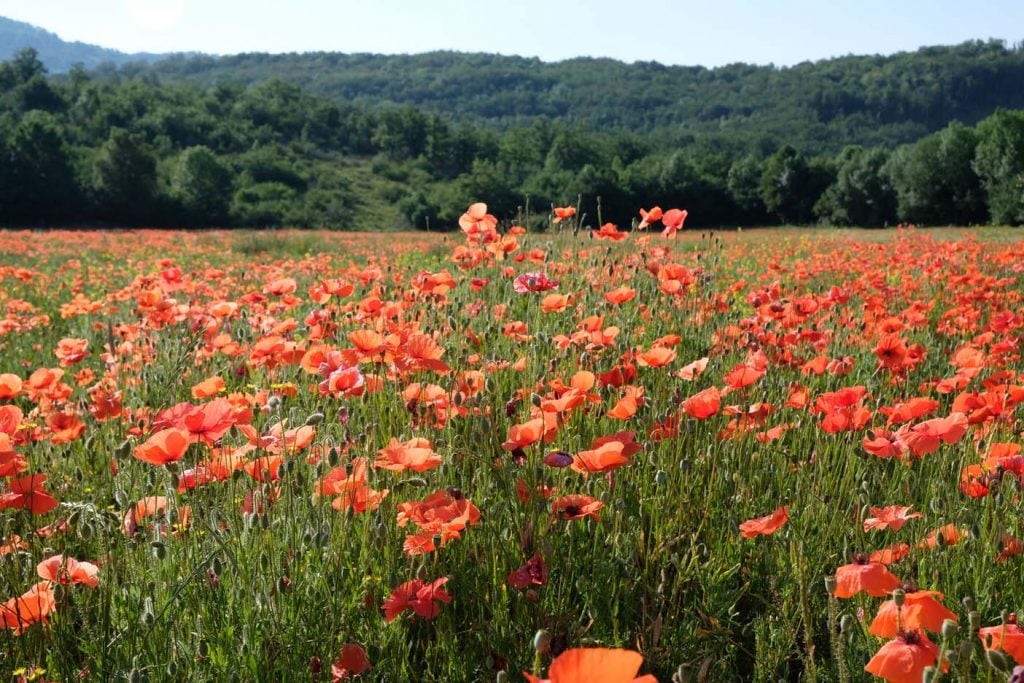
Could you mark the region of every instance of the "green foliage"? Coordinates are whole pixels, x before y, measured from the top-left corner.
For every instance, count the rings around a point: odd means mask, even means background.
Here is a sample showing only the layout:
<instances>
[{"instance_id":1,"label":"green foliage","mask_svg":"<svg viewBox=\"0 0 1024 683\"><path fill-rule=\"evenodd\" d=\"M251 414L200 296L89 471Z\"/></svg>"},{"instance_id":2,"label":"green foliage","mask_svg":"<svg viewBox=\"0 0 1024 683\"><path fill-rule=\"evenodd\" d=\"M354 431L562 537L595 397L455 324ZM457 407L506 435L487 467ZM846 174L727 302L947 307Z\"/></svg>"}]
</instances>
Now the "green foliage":
<instances>
[{"instance_id":1,"label":"green foliage","mask_svg":"<svg viewBox=\"0 0 1024 683\"><path fill-rule=\"evenodd\" d=\"M129 226L149 223L154 214L154 201L156 194L156 161L140 137L120 128L113 128L107 141L100 149L92 164L92 181L91 186L100 216L116 224Z\"/></svg>"},{"instance_id":2,"label":"green foliage","mask_svg":"<svg viewBox=\"0 0 1024 683\"><path fill-rule=\"evenodd\" d=\"M190 225L223 225L227 222L230 205L231 179L230 173L220 162L212 151L204 146L195 146L187 149L179 156L171 182L171 194L179 203Z\"/></svg>"},{"instance_id":3,"label":"green foliage","mask_svg":"<svg viewBox=\"0 0 1024 683\"><path fill-rule=\"evenodd\" d=\"M977 143L977 135L974 130L955 122L940 132L926 137L914 144L896 149L887 167L897 195L897 214L901 221L925 225L970 224L985 221L985 194L973 165Z\"/></svg>"},{"instance_id":4,"label":"green foliage","mask_svg":"<svg viewBox=\"0 0 1024 683\"><path fill-rule=\"evenodd\" d=\"M987 192L992 219L995 223L1017 225L1024 224L1024 112L999 111L978 125L978 143L975 166Z\"/></svg>"},{"instance_id":5,"label":"green foliage","mask_svg":"<svg viewBox=\"0 0 1024 683\"><path fill-rule=\"evenodd\" d=\"M625 228L637 219L638 207L688 208L690 227L810 222L816 218L836 224L975 223L986 220L1021 222L1016 144L1006 117L984 127L985 147L978 147L979 132L957 123L891 153L882 143L912 139L944 120L927 97L905 89L905 69L917 64L935 86L978 76L966 66L984 61L999 73L1015 64L1020 54L994 43L945 48L889 58L853 58L780 70L736 66L706 71L699 85L723 95L772 75L773 88L758 108L706 101L690 119L663 110L664 93L694 77L694 71L587 59L543 66L548 91L580 96L548 107L530 93L537 74L512 70L493 77L518 94L501 112L530 104L535 113L509 118L479 98L504 97L496 84L471 97L464 91L478 76L462 70L463 59L487 72L507 58L434 54L430 69L397 75L415 101L388 105L395 84L376 84L378 94L339 101L315 94L320 86L278 70L284 63L298 68L306 57L260 57L261 75L208 85L201 76L246 66L254 57L170 61L158 68L135 67L48 77L36 53L27 50L0 67L0 149L11 162L0 170L0 224L40 225L59 220L182 227L214 226L453 229L467 203L483 200L501 220L530 222L525 215L543 216L551 205L577 204L583 225L611 222ZM644 120L599 111L609 103L577 92L582 78L599 92L619 85L626 100L643 81L660 84L643 92ZM435 70L458 72L460 81L445 84L445 97L467 98L445 115L431 109L429 88L417 90L416 78L434 84ZM860 102L834 89L870 63L869 94L880 88L888 94ZM815 122L802 122L803 85L827 76L829 97L812 97ZM382 64L417 64L417 58L362 57L349 76L358 80ZM315 61L332 80L349 58L321 55ZM830 152L837 142L860 143L859 151ZM790 97L784 113L771 98ZM691 102L687 93L678 109L684 113ZM487 116L473 114L474 101ZM868 135L860 126L873 121Z\"/></svg>"},{"instance_id":6,"label":"green foliage","mask_svg":"<svg viewBox=\"0 0 1024 683\"><path fill-rule=\"evenodd\" d=\"M815 205L814 210L819 219L833 225L878 227L884 225L893 214L896 202L895 194L885 168L890 153L882 149L865 150L857 145L844 149L837 160L836 179L821 196Z\"/></svg>"}]
</instances>

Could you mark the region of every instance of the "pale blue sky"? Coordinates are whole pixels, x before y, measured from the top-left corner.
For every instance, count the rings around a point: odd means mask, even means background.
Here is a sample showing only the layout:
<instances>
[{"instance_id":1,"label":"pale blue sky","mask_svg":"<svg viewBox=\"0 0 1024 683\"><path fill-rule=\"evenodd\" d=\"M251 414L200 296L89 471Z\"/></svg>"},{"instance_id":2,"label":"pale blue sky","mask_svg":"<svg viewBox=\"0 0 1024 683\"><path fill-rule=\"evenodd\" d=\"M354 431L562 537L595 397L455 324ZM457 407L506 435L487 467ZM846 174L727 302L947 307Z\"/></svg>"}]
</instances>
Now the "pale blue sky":
<instances>
[{"instance_id":1,"label":"pale blue sky","mask_svg":"<svg viewBox=\"0 0 1024 683\"><path fill-rule=\"evenodd\" d=\"M130 52L196 51L225 54L247 51L279 52L326 51L390 53L414 53L441 49L535 56L550 61L579 56L607 56L626 61L651 60L669 64L721 65L734 62L785 65L847 54L887 54L928 45L957 43L970 39L1003 38L1011 44L1024 39L1024 0L797 0L782 2L751 0L521 0L497 2L449 0L0 0L0 15L36 24L69 40L78 40Z\"/></svg>"}]
</instances>

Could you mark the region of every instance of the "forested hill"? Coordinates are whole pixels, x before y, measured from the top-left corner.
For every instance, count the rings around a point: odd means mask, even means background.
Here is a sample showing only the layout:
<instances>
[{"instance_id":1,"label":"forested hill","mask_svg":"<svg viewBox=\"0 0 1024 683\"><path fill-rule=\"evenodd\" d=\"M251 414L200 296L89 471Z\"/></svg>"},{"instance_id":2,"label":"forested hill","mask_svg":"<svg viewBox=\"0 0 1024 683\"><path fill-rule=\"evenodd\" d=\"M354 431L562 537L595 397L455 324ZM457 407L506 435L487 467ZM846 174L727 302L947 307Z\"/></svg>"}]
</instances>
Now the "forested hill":
<instances>
[{"instance_id":1,"label":"forested hill","mask_svg":"<svg viewBox=\"0 0 1024 683\"><path fill-rule=\"evenodd\" d=\"M613 60L583 58L551 63L529 58L447 52L396 56L330 53L288 54L245 54L221 57L173 57L148 66L129 65L123 73L149 72L164 81L186 81L206 86L224 83L252 84L279 78L339 102L371 105L410 104L458 121L482 122L502 128L543 116L560 122L648 134L672 144L707 136L745 148L760 147L766 151L786 142L808 153L834 152L848 144L889 145L911 142L956 120L972 125L999 108L1024 108L1024 50L998 41L976 41L955 46L931 47L890 56L850 56L782 68L738 64L717 68L666 66L652 62L627 64Z\"/></svg>"},{"instance_id":2,"label":"forested hill","mask_svg":"<svg viewBox=\"0 0 1024 683\"><path fill-rule=\"evenodd\" d=\"M17 21L4 17L0 17L0 60L10 59L20 50L31 47L37 51L42 62L51 73L67 72L76 64L81 64L86 68L94 68L102 64L121 64L131 62L148 62L163 58L165 55L146 53L130 54L86 43L64 41L58 35L24 22Z\"/></svg>"}]
</instances>

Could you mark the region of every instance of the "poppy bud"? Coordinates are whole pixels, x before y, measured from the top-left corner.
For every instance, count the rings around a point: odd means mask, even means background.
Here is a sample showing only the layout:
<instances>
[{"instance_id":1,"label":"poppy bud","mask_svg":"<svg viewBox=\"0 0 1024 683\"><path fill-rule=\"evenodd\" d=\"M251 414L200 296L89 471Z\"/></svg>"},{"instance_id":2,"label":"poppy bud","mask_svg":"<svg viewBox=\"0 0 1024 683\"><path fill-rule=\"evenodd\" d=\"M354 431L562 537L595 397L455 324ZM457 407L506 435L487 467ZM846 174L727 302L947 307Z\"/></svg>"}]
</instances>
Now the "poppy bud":
<instances>
[{"instance_id":1,"label":"poppy bud","mask_svg":"<svg viewBox=\"0 0 1024 683\"><path fill-rule=\"evenodd\" d=\"M959 628L957 623L953 620L948 618L943 621L941 630L942 638L945 640L952 640L958 634Z\"/></svg>"},{"instance_id":2,"label":"poppy bud","mask_svg":"<svg viewBox=\"0 0 1024 683\"><path fill-rule=\"evenodd\" d=\"M981 627L981 613L973 609L968 615L969 629L971 633L977 632Z\"/></svg>"},{"instance_id":3,"label":"poppy bud","mask_svg":"<svg viewBox=\"0 0 1024 683\"><path fill-rule=\"evenodd\" d=\"M305 426L314 426L319 424L323 422L325 418L324 414L320 412L314 412L308 416L305 422Z\"/></svg>"},{"instance_id":4,"label":"poppy bud","mask_svg":"<svg viewBox=\"0 0 1024 683\"><path fill-rule=\"evenodd\" d=\"M542 397L536 393L532 393L530 398L532 405L538 408L541 406L542 401Z\"/></svg>"},{"instance_id":5,"label":"poppy bud","mask_svg":"<svg viewBox=\"0 0 1024 683\"><path fill-rule=\"evenodd\" d=\"M655 483L658 485L665 485L668 480L668 474L663 470L658 470L655 474Z\"/></svg>"},{"instance_id":6,"label":"poppy bud","mask_svg":"<svg viewBox=\"0 0 1024 683\"><path fill-rule=\"evenodd\" d=\"M969 612L974 610L975 604L974 599L970 596L966 596L962 598L961 602L964 608Z\"/></svg>"},{"instance_id":7,"label":"poppy bud","mask_svg":"<svg viewBox=\"0 0 1024 683\"><path fill-rule=\"evenodd\" d=\"M672 677L672 683L690 683L692 676L691 666L685 663L684 664L680 664L676 671Z\"/></svg>"},{"instance_id":8,"label":"poppy bud","mask_svg":"<svg viewBox=\"0 0 1024 683\"><path fill-rule=\"evenodd\" d=\"M894 604L898 607L902 607L905 602L905 598L906 598L904 590L897 588L892 593L892 597Z\"/></svg>"},{"instance_id":9,"label":"poppy bud","mask_svg":"<svg viewBox=\"0 0 1024 683\"><path fill-rule=\"evenodd\" d=\"M826 591L830 595L834 595L837 587L837 582L834 576L828 576L824 579Z\"/></svg>"},{"instance_id":10,"label":"poppy bud","mask_svg":"<svg viewBox=\"0 0 1024 683\"><path fill-rule=\"evenodd\" d=\"M544 654L549 650L552 638L551 634L547 630L541 629L536 632L533 642L534 651L538 654Z\"/></svg>"},{"instance_id":11,"label":"poppy bud","mask_svg":"<svg viewBox=\"0 0 1024 683\"><path fill-rule=\"evenodd\" d=\"M271 395L268 399L266 406L268 410L273 411L279 410L282 406L282 401L280 397L276 395Z\"/></svg>"},{"instance_id":12,"label":"poppy bud","mask_svg":"<svg viewBox=\"0 0 1024 683\"><path fill-rule=\"evenodd\" d=\"M1008 673L1011 671L1011 664L1004 654L998 650L991 649L986 651L985 656L987 663L995 670Z\"/></svg>"}]
</instances>

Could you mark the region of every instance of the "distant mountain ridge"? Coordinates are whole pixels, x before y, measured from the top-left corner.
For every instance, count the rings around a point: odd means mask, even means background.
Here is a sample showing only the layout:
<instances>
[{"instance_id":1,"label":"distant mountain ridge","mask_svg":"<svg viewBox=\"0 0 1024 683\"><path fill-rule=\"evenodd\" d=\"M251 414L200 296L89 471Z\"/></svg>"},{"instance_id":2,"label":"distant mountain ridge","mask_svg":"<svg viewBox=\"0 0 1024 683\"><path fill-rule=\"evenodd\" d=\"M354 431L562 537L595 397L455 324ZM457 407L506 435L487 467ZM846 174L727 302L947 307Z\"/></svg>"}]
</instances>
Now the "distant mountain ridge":
<instances>
[{"instance_id":1,"label":"distant mountain ridge","mask_svg":"<svg viewBox=\"0 0 1024 683\"><path fill-rule=\"evenodd\" d=\"M187 54L128 54L80 43L66 43L52 33L0 17L0 59L27 45L34 47L49 72L59 74L80 61L99 78L117 80L143 75L163 83L187 83L202 87L248 87L277 79L341 104L371 107L410 106L448 119L498 129L530 124L540 118L596 130L634 133L658 145L680 147L700 140L720 149L753 150L764 155L786 143L808 153L835 153L847 144L889 147L914 141L956 120L971 126L1000 108L1024 109L1024 47L994 40L930 47L889 55L851 55L781 68L737 63L721 67L668 66L653 62L626 63L612 59L578 58L557 62L522 57L442 51L411 55L353 54L334 52L276 54L251 53L223 56Z\"/></svg>"},{"instance_id":2,"label":"distant mountain ridge","mask_svg":"<svg viewBox=\"0 0 1024 683\"><path fill-rule=\"evenodd\" d=\"M39 58L50 73L63 73L69 71L75 64L80 63L87 69L93 69L104 63L120 65L135 62L152 62L165 58L167 54L145 53L127 53L86 43L65 41L55 34L28 23L0 17L0 61L9 59L20 50L29 47L34 48L39 54Z\"/></svg>"}]
</instances>

